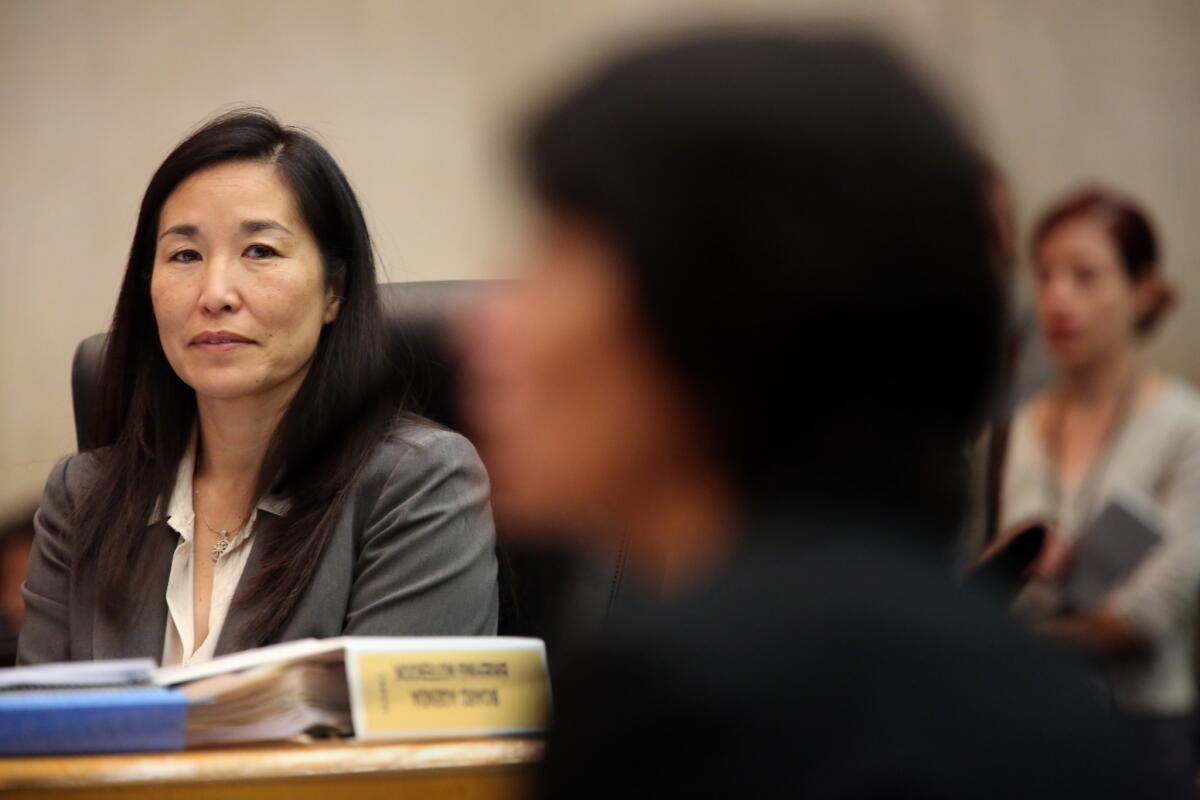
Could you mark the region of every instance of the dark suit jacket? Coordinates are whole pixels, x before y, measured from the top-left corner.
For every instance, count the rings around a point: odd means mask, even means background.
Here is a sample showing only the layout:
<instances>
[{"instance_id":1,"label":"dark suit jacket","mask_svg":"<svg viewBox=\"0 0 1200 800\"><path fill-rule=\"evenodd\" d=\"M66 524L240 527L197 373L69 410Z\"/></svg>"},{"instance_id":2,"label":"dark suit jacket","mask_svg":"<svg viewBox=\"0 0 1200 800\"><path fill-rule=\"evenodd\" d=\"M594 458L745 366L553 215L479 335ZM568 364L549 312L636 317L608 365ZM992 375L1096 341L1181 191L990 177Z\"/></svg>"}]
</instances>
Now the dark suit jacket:
<instances>
[{"instance_id":1,"label":"dark suit jacket","mask_svg":"<svg viewBox=\"0 0 1200 800\"><path fill-rule=\"evenodd\" d=\"M494 635L498 617L497 568L487 475L474 449L462 436L424 423L406 423L381 442L356 480L321 563L297 609L278 641L345 635ZM74 504L90 484L98 466L96 454L86 453L62 459L51 472L35 522L35 538L24 593L26 612L18 653L18 663L138 657L161 659L167 615L165 594L178 535L164 520L149 524L145 532L148 572L129 576L130 581L149 581L156 601L136 610L134 619L117 625L97 611L94 567L72 563L69 521ZM279 518L260 509L249 556L216 647L218 656L252 646L236 611L261 562L262 544L280 529Z\"/></svg>"},{"instance_id":2,"label":"dark suit jacket","mask_svg":"<svg viewBox=\"0 0 1200 800\"><path fill-rule=\"evenodd\" d=\"M1071 672L1065 661L1015 628L999 605L955 585L941 560L895 543L905 535L894 527L787 519L757 525L722 572L658 607L614 626L607 637L581 652L556 679L556 720L550 743L544 791L552 797L1052 798L1152 797L1132 771L1097 692Z\"/></svg>"}]
</instances>

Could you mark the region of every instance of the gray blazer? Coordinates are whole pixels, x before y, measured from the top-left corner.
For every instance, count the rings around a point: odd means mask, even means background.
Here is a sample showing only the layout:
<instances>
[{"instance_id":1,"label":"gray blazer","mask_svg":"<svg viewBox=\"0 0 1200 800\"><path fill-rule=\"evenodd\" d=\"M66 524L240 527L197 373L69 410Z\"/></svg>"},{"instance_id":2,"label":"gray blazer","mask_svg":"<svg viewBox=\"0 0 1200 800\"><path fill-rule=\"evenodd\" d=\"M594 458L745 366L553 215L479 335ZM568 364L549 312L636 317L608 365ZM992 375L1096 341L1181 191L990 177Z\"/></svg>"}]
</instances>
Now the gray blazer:
<instances>
[{"instance_id":1,"label":"gray blazer","mask_svg":"<svg viewBox=\"0 0 1200 800\"><path fill-rule=\"evenodd\" d=\"M407 423L381 442L356 480L319 567L294 614L277 641L346 635L494 635L498 620L497 566L487 475L472 445L460 435L422 423ZM66 457L53 468L35 519L35 536L24 592L26 611L18 649L18 664L137 657L161 658L167 619L165 594L178 535L164 520L150 523L145 531L148 570L128 579L149 582L155 601L135 610L132 619L116 624L97 611L94 567L72 563L69 521L74 504L93 480L99 464L95 455L86 453ZM260 509L250 553L215 650L218 655L252 647L244 621L236 612L261 564L262 543L281 529L280 518Z\"/></svg>"}]
</instances>

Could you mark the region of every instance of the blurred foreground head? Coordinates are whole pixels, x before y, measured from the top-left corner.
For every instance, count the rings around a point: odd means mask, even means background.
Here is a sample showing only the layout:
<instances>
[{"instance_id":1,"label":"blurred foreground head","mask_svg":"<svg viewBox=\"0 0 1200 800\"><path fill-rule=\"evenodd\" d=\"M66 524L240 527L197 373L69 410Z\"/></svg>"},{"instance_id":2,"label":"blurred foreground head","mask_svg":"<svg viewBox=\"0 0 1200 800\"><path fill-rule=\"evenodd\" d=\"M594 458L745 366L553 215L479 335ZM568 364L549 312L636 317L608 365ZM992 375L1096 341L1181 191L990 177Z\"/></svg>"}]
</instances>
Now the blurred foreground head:
<instances>
[{"instance_id":1,"label":"blurred foreground head","mask_svg":"<svg viewBox=\"0 0 1200 800\"><path fill-rule=\"evenodd\" d=\"M973 150L926 88L887 51L869 41L740 31L693 34L627 53L585 78L530 121L523 142L523 167L539 210L523 256L526 280L483 308L469 337L472 372L468 404L493 475L498 512L540 522L596 529L626 527L676 493L703 503L723 498L740 511L778 502L954 515L958 509L962 448L982 413L995 370L1001 324L1001 296L990 266L984 193Z\"/></svg>"}]
</instances>

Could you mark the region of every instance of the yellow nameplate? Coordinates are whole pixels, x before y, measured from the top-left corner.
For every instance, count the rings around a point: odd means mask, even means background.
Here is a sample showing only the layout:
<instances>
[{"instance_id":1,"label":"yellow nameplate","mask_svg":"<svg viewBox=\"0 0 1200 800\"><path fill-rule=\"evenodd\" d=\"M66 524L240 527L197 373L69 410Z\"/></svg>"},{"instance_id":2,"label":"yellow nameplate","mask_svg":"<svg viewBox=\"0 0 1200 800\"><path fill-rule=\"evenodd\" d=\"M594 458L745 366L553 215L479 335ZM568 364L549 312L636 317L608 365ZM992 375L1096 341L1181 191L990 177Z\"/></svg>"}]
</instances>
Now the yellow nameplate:
<instances>
[{"instance_id":1,"label":"yellow nameplate","mask_svg":"<svg viewBox=\"0 0 1200 800\"><path fill-rule=\"evenodd\" d=\"M362 739L487 735L534 732L547 728L550 711L550 694L543 647L539 647L446 649L400 652L372 651L349 647L346 656L357 738Z\"/></svg>"}]
</instances>

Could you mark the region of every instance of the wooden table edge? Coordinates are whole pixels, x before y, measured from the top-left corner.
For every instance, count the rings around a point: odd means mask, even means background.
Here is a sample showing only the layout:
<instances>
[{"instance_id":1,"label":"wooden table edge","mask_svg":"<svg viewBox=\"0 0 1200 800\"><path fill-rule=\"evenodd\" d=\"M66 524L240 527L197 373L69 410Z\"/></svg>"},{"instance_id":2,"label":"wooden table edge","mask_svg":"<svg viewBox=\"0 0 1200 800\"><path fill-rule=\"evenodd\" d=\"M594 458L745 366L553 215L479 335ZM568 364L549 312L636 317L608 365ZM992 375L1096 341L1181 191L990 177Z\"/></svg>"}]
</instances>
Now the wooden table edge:
<instances>
[{"instance_id":1,"label":"wooden table edge","mask_svg":"<svg viewBox=\"0 0 1200 800\"><path fill-rule=\"evenodd\" d=\"M0 790L77 788L83 786L129 786L145 784L177 784L350 775L446 772L533 766L543 758L545 746L543 738L515 737L414 742L363 743L351 741L312 743L277 743L267 746L246 746L202 749L162 753L118 754L0 758Z\"/></svg>"}]
</instances>

